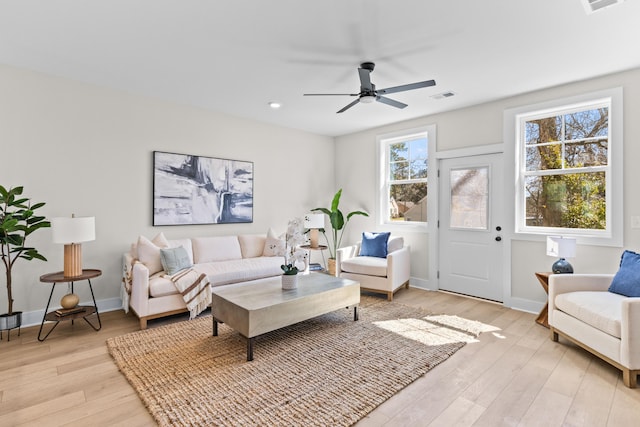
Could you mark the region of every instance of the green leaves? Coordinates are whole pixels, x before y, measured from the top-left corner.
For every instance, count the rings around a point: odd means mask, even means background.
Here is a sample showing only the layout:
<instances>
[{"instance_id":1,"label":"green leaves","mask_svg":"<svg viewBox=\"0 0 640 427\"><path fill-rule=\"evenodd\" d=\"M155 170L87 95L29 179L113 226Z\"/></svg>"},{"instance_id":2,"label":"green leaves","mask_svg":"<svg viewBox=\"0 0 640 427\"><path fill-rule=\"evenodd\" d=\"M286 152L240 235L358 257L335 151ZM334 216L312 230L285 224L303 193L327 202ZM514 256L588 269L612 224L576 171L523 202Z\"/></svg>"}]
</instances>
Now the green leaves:
<instances>
[{"instance_id":1,"label":"green leaves","mask_svg":"<svg viewBox=\"0 0 640 427\"><path fill-rule=\"evenodd\" d=\"M0 257L5 267L7 280L8 314L12 313L13 302L12 293L12 269L16 260L21 258L29 261L35 259L46 261L45 257L35 248L25 246L27 236L40 229L51 227L50 222L43 216L34 214L36 210L45 206L44 201L32 204L28 198L20 197L23 192L23 186L7 189L0 185Z\"/></svg>"},{"instance_id":2,"label":"green leaves","mask_svg":"<svg viewBox=\"0 0 640 427\"><path fill-rule=\"evenodd\" d=\"M342 193L342 189L339 189L332 199L330 210L326 208L315 208L310 210L313 212L320 211L329 216L330 222L332 227L333 245L329 244L330 258L335 258L337 250L340 246L341 241L346 225L352 216L357 215L368 216L368 213L361 211L354 211L347 214L346 219L340 210L339 205ZM340 235L338 237L338 231L341 231Z\"/></svg>"}]
</instances>

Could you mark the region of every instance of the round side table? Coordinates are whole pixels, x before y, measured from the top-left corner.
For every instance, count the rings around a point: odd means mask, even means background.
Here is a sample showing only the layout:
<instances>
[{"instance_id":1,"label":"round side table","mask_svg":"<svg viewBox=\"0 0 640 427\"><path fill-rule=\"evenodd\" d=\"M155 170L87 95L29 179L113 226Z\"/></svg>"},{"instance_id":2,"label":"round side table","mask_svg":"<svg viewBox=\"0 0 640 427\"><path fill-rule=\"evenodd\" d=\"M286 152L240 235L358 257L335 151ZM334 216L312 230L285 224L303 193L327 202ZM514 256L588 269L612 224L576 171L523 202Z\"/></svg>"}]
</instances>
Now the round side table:
<instances>
[{"instance_id":1,"label":"round side table","mask_svg":"<svg viewBox=\"0 0 640 427\"><path fill-rule=\"evenodd\" d=\"M46 274L40 277L40 281L44 283L52 283L52 287L38 335L38 341L44 341L57 326L60 322L69 320L73 322L75 319L82 318L96 331L101 330L101 321L98 310L92 286L90 279L98 277L102 274L101 270L93 269L83 269L82 274L78 276L68 277L64 276L63 271ZM61 314L60 310L48 311L56 284L66 282L71 284L71 291L73 294L74 282L86 280L88 283L92 298L93 305L80 305L76 307L77 311L66 314ZM51 321L55 322L52 328L42 338L43 327L46 321ZM88 317L95 314L97 321L97 325L89 321Z\"/></svg>"}]
</instances>

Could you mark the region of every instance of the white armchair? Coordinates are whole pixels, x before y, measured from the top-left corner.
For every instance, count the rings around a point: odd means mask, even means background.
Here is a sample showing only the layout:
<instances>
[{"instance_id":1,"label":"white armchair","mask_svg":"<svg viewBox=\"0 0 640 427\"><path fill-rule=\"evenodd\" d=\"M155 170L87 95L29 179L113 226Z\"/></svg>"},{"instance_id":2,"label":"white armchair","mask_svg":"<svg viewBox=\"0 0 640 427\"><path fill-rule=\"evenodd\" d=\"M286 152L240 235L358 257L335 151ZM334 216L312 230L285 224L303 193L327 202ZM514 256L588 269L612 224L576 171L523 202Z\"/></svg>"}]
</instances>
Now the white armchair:
<instances>
[{"instance_id":1,"label":"white armchair","mask_svg":"<svg viewBox=\"0 0 640 427\"><path fill-rule=\"evenodd\" d=\"M361 243L338 249L336 259L336 272L337 276L360 282L361 290L387 294L387 300L392 301L394 293L402 286L409 287L410 271L410 246L404 246L404 241L402 237L393 237L388 240L387 250L388 254L386 258L366 256L359 256Z\"/></svg>"},{"instance_id":2,"label":"white armchair","mask_svg":"<svg viewBox=\"0 0 640 427\"><path fill-rule=\"evenodd\" d=\"M614 276L613 274L554 274L549 276L548 314L552 341L558 341L559 334L623 371L623 384L634 389L637 385L637 377L640 372L640 298L627 297L608 291Z\"/></svg>"}]
</instances>

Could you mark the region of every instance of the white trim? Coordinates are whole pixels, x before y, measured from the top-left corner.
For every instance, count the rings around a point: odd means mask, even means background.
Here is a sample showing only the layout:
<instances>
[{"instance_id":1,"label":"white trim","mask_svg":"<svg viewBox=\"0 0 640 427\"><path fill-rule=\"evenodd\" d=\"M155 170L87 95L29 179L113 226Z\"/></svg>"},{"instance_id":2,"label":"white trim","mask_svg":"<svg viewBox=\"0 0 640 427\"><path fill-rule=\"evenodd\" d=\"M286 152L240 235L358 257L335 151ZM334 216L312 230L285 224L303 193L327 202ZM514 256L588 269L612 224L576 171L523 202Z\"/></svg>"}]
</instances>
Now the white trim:
<instances>
[{"instance_id":1,"label":"white trim","mask_svg":"<svg viewBox=\"0 0 640 427\"><path fill-rule=\"evenodd\" d=\"M479 155L500 153L504 153L504 143L496 143L487 145L465 148L448 150L444 151L440 151L435 153L436 159L447 159L452 158L474 156Z\"/></svg>"},{"instance_id":2,"label":"white trim","mask_svg":"<svg viewBox=\"0 0 640 427\"><path fill-rule=\"evenodd\" d=\"M434 222L428 219L437 218L437 211L434 211L434 205L432 191L433 186L432 181L437 181L435 173L437 166L436 159L433 155L436 149L437 134L435 125L424 126L385 134L381 134L376 137L377 151L377 162L376 169L378 180L376 187L376 209L375 216L376 226L392 232L404 233L405 232L418 232L423 233L432 231L432 227L435 227ZM383 194L386 187L386 177L381 171L386 169L388 161L385 147L391 141L395 139L404 139L427 134L427 161L428 175L427 180L428 184L427 207L427 223L419 222L399 222L397 223L386 221L386 215L382 214L386 211L386 205L383 198Z\"/></svg>"},{"instance_id":3,"label":"white trim","mask_svg":"<svg viewBox=\"0 0 640 427\"><path fill-rule=\"evenodd\" d=\"M518 141L518 116L525 114L542 112L575 105L596 103L604 99L611 99L611 105L609 131L609 173L607 174L608 188L607 215L611 215L607 220L610 230L610 236L597 236L595 232L589 236L570 233L563 233L577 238L577 243L583 245L590 245L622 247L624 234L623 177L623 91L622 87L608 89L531 105L523 106L505 110L503 116L503 132L505 148L505 206L515 206L508 219L508 231L513 234L513 239L529 241L544 241L546 237L545 230L539 229L539 233L527 232L516 232L516 223L518 216L516 201L517 189L516 163L520 161ZM553 233L558 235L558 230L554 228Z\"/></svg>"}]
</instances>

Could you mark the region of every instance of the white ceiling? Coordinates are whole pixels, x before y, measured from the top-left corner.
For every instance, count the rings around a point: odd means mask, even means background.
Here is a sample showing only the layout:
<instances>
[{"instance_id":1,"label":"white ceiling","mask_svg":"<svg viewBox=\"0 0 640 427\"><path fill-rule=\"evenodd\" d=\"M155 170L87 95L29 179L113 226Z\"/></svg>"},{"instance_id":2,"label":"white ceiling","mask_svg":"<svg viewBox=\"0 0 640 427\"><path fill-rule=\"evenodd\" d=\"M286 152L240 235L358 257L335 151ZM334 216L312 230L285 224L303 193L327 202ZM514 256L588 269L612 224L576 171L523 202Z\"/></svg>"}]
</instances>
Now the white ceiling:
<instances>
[{"instance_id":1,"label":"white ceiling","mask_svg":"<svg viewBox=\"0 0 640 427\"><path fill-rule=\"evenodd\" d=\"M335 136L640 66L640 0L630 0L588 15L581 0L315 0L0 0L0 63L218 111L324 135ZM404 111L379 103L357 105L341 115L335 112L355 98L347 97L302 97L303 93L355 93L359 91L357 68L364 60L377 63L371 78L378 89L435 78L437 86L388 96L409 105ZM447 91L454 91L456 96L435 101L431 96ZM278 100L285 105L279 110L269 109L266 103Z\"/></svg>"}]
</instances>

